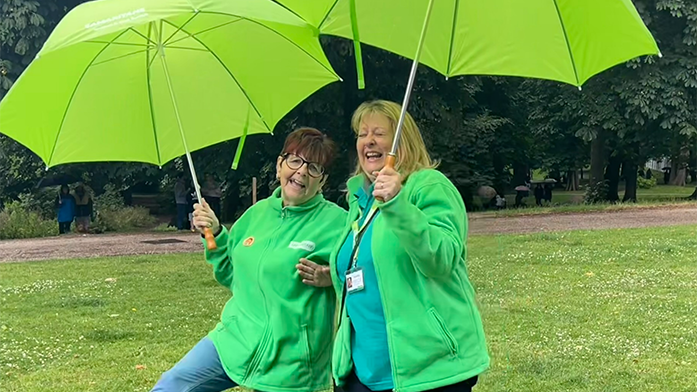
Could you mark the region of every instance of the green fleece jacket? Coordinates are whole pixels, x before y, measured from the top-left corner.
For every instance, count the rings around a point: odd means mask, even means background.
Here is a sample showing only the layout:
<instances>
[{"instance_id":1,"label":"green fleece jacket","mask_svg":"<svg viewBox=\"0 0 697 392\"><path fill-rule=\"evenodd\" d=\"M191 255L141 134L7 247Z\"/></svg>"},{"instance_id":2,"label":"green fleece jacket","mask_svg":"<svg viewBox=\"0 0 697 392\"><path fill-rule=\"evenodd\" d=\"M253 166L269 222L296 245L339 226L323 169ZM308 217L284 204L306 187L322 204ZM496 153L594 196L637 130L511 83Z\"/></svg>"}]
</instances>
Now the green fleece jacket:
<instances>
[{"instance_id":1,"label":"green fleece jacket","mask_svg":"<svg viewBox=\"0 0 697 392\"><path fill-rule=\"evenodd\" d=\"M345 224L346 212L318 195L303 205L295 207L283 207L279 188L272 196L251 207L233 226L229 232L225 228L216 238L217 250L206 253L206 259L213 267L216 280L222 285L230 288L233 295L224 307L219 324L208 334L215 345L226 373L235 382L246 387L267 392L325 390L331 388L331 373L330 368L335 296L332 288L316 288L303 284L295 267L301 257L326 265L331 251Z\"/></svg>"},{"instance_id":2,"label":"green fleece jacket","mask_svg":"<svg viewBox=\"0 0 697 392\"><path fill-rule=\"evenodd\" d=\"M380 211L373 224L372 251L387 328L387 335L395 392L415 392L433 389L457 383L478 375L487 369L490 362L480 315L475 302L475 293L467 274L466 261L467 216L460 194L449 180L437 170L421 170L411 175L399 194L389 202L379 205ZM335 340L332 364L335 381L340 386L344 384L353 367L351 356L351 326L344 306L338 317L338 330ZM336 275L336 258L341 245L349 235L351 222L359 218L359 208L355 193L364 183L364 176L357 176L348 181L349 215L339 243L333 250L330 262L340 310L345 289Z\"/></svg>"}]
</instances>

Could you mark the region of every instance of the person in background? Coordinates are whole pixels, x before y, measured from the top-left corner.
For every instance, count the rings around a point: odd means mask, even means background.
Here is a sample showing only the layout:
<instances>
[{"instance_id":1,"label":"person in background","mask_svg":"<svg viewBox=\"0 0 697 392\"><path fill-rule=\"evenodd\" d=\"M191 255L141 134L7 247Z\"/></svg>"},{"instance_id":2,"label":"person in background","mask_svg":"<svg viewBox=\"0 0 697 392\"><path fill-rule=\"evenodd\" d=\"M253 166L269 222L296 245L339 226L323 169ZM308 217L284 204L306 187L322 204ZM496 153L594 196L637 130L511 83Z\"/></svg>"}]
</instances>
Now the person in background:
<instances>
[{"instance_id":1,"label":"person in background","mask_svg":"<svg viewBox=\"0 0 697 392\"><path fill-rule=\"evenodd\" d=\"M78 232L85 233L89 232L90 220L92 213L93 203L91 195L84 184L80 183L75 189L74 193L76 204L75 214L76 218L75 220L77 229Z\"/></svg>"},{"instance_id":2,"label":"person in background","mask_svg":"<svg viewBox=\"0 0 697 392\"><path fill-rule=\"evenodd\" d=\"M222 191L221 187L219 183L214 175L210 173L206 173L204 177L204 181L203 185L201 189L202 196L212 208L217 217L222 217L221 212L221 203Z\"/></svg>"},{"instance_id":3,"label":"person in background","mask_svg":"<svg viewBox=\"0 0 697 392\"><path fill-rule=\"evenodd\" d=\"M175 201L177 209L177 230L185 230L184 223L186 219L188 206L187 194L189 189L188 188L184 174L185 173L179 173L174 188Z\"/></svg>"},{"instance_id":4,"label":"person in background","mask_svg":"<svg viewBox=\"0 0 697 392\"><path fill-rule=\"evenodd\" d=\"M495 205L496 203L496 208L499 210L505 209L506 205L506 199L500 195L498 193L496 196L496 200Z\"/></svg>"},{"instance_id":5,"label":"person in background","mask_svg":"<svg viewBox=\"0 0 697 392\"><path fill-rule=\"evenodd\" d=\"M536 201L536 205L538 206L542 206L542 201L544 197L545 193L544 189L543 189L541 184L537 184L534 190L534 196Z\"/></svg>"},{"instance_id":6,"label":"person in background","mask_svg":"<svg viewBox=\"0 0 697 392\"><path fill-rule=\"evenodd\" d=\"M552 194L554 185L552 184L547 183L544 187L544 194L543 199L549 204L551 204L552 200Z\"/></svg>"},{"instance_id":7,"label":"person in background","mask_svg":"<svg viewBox=\"0 0 697 392\"><path fill-rule=\"evenodd\" d=\"M59 226L59 234L69 233L71 229L71 225L75 217L76 202L74 196L70 192L68 185L61 185L60 192L56 199L55 204L57 211L57 219Z\"/></svg>"}]
</instances>

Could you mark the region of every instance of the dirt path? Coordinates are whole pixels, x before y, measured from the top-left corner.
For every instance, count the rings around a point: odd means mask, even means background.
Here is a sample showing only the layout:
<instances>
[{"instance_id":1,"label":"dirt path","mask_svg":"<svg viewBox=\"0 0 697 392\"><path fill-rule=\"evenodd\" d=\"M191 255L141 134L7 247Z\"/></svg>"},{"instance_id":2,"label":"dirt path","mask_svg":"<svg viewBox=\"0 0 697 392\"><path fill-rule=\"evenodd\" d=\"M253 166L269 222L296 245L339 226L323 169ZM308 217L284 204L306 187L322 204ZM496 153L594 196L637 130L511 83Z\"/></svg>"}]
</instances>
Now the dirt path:
<instances>
[{"instance_id":1,"label":"dirt path","mask_svg":"<svg viewBox=\"0 0 697 392\"><path fill-rule=\"evenodd\" d=\"M600 212L538 215L497 218L490 215L478 214L470 214L469 234L505 234L528 233L555 231L626 228L634 228L687 225L697 224L697 206L691 207L638 209L609 212Z\"/></svg>"},{"instance_id":2,"label":"dirt path","mask_svg":"<svg viewBox=\"0 0 697 392\"><path fill-rule=\"evenodd\" d=\"M168 233L107 234L103 235L83 235L71 234L59 237L54 237L35 239L0 241L0 262L15 261L56 259L145 254L158 254L202 251L200 236L190 232L173 232ZM145 243L141 241L164 241L169 243Z\"/></svg>"},{"instance_id":3,"label":"dirt path","mask_svg":"<svg viewBox=\"0 0 697 392\"><path fill-rule=\"evenodd\" d=\"M202 251L202 247L199 235L188 232L176 233L163 233L114 234L106 235L72 235L39 239L0 241L0 262L37 260L144 254L158 254ZM649 227L697 224L697 206L689 208L667 208L596 213L539 215L497 218L490 215L470 214L469 234L503 234L530 233L551 231ZM148 243L142 241L153 241Z\"/></svg>"}]
</instances>

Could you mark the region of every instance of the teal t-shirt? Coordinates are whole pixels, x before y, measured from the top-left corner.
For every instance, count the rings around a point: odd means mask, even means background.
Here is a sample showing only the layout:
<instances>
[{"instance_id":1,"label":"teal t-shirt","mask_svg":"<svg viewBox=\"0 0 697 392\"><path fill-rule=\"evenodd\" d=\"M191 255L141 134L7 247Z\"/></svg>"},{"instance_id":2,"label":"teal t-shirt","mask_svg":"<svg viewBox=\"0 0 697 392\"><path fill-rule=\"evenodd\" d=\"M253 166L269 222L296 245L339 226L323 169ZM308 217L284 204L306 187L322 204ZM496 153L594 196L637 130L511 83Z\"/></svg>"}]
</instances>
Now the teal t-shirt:
<instances>
[{"instance_id":1,"label":"teal t-shirt","mask_svg":"<svg viewBox=\"0 0 697 392\"><path fill-rule=\"evenodd\" d=\"M356 267L363 269L365 289L347 295L346 302L346 308L353 327L351 342L352 346L352 356L357 378L366 386L374 391L393 390L393 382L387 337L386 323L371 251L372 226L371 222L361 240ZM337 257L337 274L344 285L346 278L345 274L351 261L354 237L353 233L348 236ZM356 194L362 213L358 224L362 225L374 201L371 188L367 193L362 189Z\"/></svg>"}]
</instances>

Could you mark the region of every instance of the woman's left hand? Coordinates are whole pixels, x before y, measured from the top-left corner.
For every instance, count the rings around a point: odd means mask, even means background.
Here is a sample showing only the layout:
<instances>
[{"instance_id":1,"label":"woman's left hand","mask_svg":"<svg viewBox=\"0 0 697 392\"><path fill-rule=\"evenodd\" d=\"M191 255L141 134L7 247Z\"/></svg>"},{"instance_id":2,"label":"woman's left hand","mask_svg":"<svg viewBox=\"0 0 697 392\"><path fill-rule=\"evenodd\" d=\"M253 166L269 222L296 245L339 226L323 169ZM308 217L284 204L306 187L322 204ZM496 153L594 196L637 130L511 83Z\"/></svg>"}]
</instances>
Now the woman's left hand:
<instances>
[{"instance_id":1,"label":"woman's left hand","mask_svg":"<svg viewBox=\"0 0 697 392\"><path fill-rule=\"evenodd\" d=\"M392 168L388 167L384 167L381 171L373 173L376 177L373 195L376 199L380 199L386 202L394 198L401 191L402 185L402 179L400 174Z\"/></svg>"},{"instance_id":2,"label":"woman's left hand","mask_svg":"<svg viewBox=\"0 0 697 392\"><path fill-rule=\"evenodd\" d=\"M332 285L330 268L327 266L320 265L302 257L296 267L302 279L302 282L307 285L317 287L329 287Z\"/></svg>"}]
</instances>

